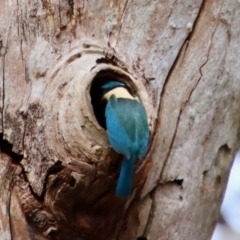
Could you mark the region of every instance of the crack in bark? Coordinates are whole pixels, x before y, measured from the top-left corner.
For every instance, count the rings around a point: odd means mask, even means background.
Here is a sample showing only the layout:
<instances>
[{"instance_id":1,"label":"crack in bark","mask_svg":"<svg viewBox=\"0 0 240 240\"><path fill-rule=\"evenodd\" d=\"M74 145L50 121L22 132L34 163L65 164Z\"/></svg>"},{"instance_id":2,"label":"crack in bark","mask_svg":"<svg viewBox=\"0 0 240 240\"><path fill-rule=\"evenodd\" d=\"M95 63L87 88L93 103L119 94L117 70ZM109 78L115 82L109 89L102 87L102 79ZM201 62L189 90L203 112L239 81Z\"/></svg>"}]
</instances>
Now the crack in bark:
<instances>
[{"instance_id":1,"label":"crack in bark","mask_svg":"<svg viewBox=\"0 0 240 240\"><path fill-rule=\"evenodd\" d=\"M156 207L155 192L157 188L157 184L149 193L149 196L152 201L151 206L151 208L148 215L148 221L147 219L146 224L142 235L145 236L147 235L147 232L148 230L151 226L154 218L153 215L155 211Z\"/></svg>"},{"instance_id":2,"label":"crack in bark","mask_svg":"<svg viewBox=\"0 0 240 240\"><path fill-rule=\"evenodd\" d=\"M175 59L171 67L164 83L162 89L160 96L160 103L157 112L158 112L158 116L160 115L162 107L162 101L161 101L164 97L169 80L171 77L172 73L174 70L179 60L182 56L181 55L182 51L183 53L184 51L183 58L188 47L188 45L191 40L197 23L203 10L205 3L205 1L204 0L199 9L199 10L198 14L193 24L192 30L189 34L188 36L183 43L180 49L179 50L178 54ZM153 131L153 138L154 140L156 133L157 135L156 129L159 129L159 127L161 124L160 120L158 117L155 125L155 129Z\"/></svg>"},{"instance_id":3,"label":"crack in bark","mask_svg":"<svg viewBox=\"0 0 240 240\"><path fill-rule=\"evenodd\" d=\"M30 221L33 228L37 228L37 230L40 234L44 234L46 236L50 234L52 230L57 230L58 228L58 224L56 219L52 212L45 206L43 206L32 190L30 185L28 182L26 177L24 173L22 172L23 173L18 180L18 189L17 194L22 211L28 222Z\"/></svg>"},{"instance_id":4,"label":"crack in bark","mask_svg":"<svg viewBox=\"0 0 240 240\"><path fill-rule=\"evenodd\" d=\"M207 1L203 0L198 12L198 14L194 22L193 21L193 25L191 31L190 31L188 36L185 41L184 44L186 44L186 48L183 50L185 50L183 54L183 58L185 55L185 53L188 48L189 42L191 41L195 31L196 27L197 24L200 18L201 14L204 10L206 3L206 2Z\"/></svg>"},{"instance_id":5,"label":"crack in bark","mask_svg":"<svg viewBox=\"0 0 240 240\"><path fill-rule=\"evenodd\" d=\"M162 170L160 174L159 181L161 180L162 176L166 166L167 160L170 154L173 144L175 140L179 124L181 116L183 111L186 107L193 93L196 89L202 77L202 70L204 66L208 63L210 52L212 48L212 44L213 38L216 32L217 28L219 24L216 24L216 26L213 32L211 37L206 59L200 67L199 70L200 76L196 82L196 83L190 92L190 93L187 99L181 108L177 119L177 122L173 137L170 145L168 153L163 165ZM190 41L193 35L194 30L193 32L192 30L190 38L188 41ZM203 12L204 6L201 6L202 7L200 8ZM199 19L200 13L197 19ZM202 5L205 5L205 1L204 3ZM196 22L194 24L196 27Z\"/></svg>"},{"instance_id":6,"label":"crack in bark","mask_svg":"<svg viewBox=\"0 0 240 240\"><path fill-rule=\"evenodd\" d=\"M10 21L8 29L6 43L5 50L3 54L3 67L2 84L2 112L1 110L2 118L2 133L4 137L4 112L5 104L4 106L5 102L5 58L7 53L9 37L11 31L12 21L12 15L10 18Z\"/></svg>"},{"instance_id":7,"label":"crack in bark","mask_svg":"<svg viewBox=\"0 0 240 240\"><path fill-rule=\"evenodd\" d=\"M158 181L156 182L160 182L164 172L168 159L172 149L173 145L175 141L178 129L179 123L180 123L180 119L182 114L183 109L181 107L177 120L176 125L172 139L172 140L169 147L167 155L164 161L164 163L161 170Z\"/></svg>"},{"instance_id":8,"label":"crack in bark","mask_svg":"<svg viewBox=\"0 0 240 240\"><path fill-rule=\"evenodd\" d=\"M22 144L23 154L24 152L24 147L26 132L28 125L27 126L28 120L27 122L28 118L28 111L24 109L22 109L22 114L25 119L24 123L24 127L22 140ZM28 96L27 103L29 103L30 98L32 91L32 87L29 89L31 89L30 92ZM31 86L33 85L31 84L30 84ZM25 72L27 71L26 69ZM25 76L26 78L26 73Z\"/></svg>"},{"instance_id":9,"label":"crack in bark","mask_svg":"<svg viewBox=\"0 0 240 240\"><path fill-rule=\"evenodd\" d=\"M2 116L2 133L4 136L4 108L5 92L5 56L4 54L2 62L3 66L2 82L2 106L1 112Z\"/></svg>"},{"instance_id":10,"label":"crack in bark","mask_svg":"<svg viewBox=\"0 0 240 240\"><path fill-rule=\"evenodd\" d=\"M157 115L160 115L162 107L162 100L164 97L167 87L167 85L175 68L181 56L183 50L184 52L183 58L184 56L186 51L195 31L196 27L197 24L203 11L204 7L206 3L207 2L203 1L199 9L198 14L195 20L193 25L192 30L189 34L189 35L183 43L176 58L171 67L164 83L161 94L160 95L160 102L159 107L157 112L160 113ZM186 106L186 105L190 98L194 89L196 88L201 79L202 75L202 68L207 64L209 56L209 53L211 49L212 45L212 41L215 31L216 33L217 26L216 28L213 34L212 33L211 42L208 51L207 56L207 60L201 65L200 70L199 69L201 75L193 89L190 93L188 99L185 103L183 107L181 107L177 120L176 125L172 139L169 149L169 150L163 164L159 177L157 182L159 182L161 179L166 166L167 162L169 156L176 137L179 124L180 120L183 110ZM149 219L145 227L143 236L145 236L147 232L147 231L150 227L152 225L153 217L152 217L156 207L155 192L157 188L156 184L151 191L150 190L149 195L152 200L152 204L149 215ZM161 124L160 118L159 117L155 125L155 130L152 132L154 132L153 139L155 139L155 135L157 134L156 129L158 129Z\"/></svg>"},{"instance_id":11,"label":"crack in bark","mask_svg":"<svg viewBox=\"0 0 240 240\"><path fill-rule=\"evenodd\" d=\"M9 199L8 204L9 220L9 227L11 239L13 240L14 233L13 231L13 227L11 219L11 216L14 216L14 214L11 214L11 207L12 195L12 191L10 191L9 192ZM12 177L9 185L11 189L12 190L13 188L13 182L14 184L13 179ZM13 173L13 175L15 174L16 170L16 168Z\"/></svg>"},{"instance_id":12,"label":"crack in bark","mask_svg":"<svg viewBox=\"0 0 240 240\"><path fill-rule=\"evenodd\" d=\"M119 19L120 26L118 27L119 29L118 30L118 34L115 46L117 46L120 36L120 35L122 28L123 22L122 24L123 17L126 11L128 3L128 0L126 0L124 4L123 10L120 16L120 21Z\"/></svg>"},{"instance_id":13,"label":"crack in bark","mask_svg":"<svg viewBox=\"0 0 240 240\"><path fill-rule=\"evenodd\" d=\"M69 12L70 18L70 22L72 18L73 18L74 14L74 0L68 0L68 3L70 8Z\"/></svg>"},{"instance_id":14,"label":"crack in bark","mask_svg":"<svg viewBox=\"0 0 240 240\"><path fill-rule=\"evenodd\" d=\"M199 70L200 76L192 90L184 107L185 107L187 103L190 99L194 90L196 89L201 79L203 74L202 75L202 70L203 68L207 63L209 59L209 57L212 47L213 38L215 34L220 23L221 21L223 24L227 24L226 23L218 19L216 19L220 21L217 23L215 28L212 34L209 46L207 53L206 61L200 66ZM219 14L222 8L222 5L221 5L218 12L217 16L219 16ZM205 3L204 1L204 3L203 6Z\"/></svg>"},{"instance_id":15,"label":"crack in bark","mask_svg":"<svg viewBox=\"0 0 240 240\"><path fill-rule=\"evenodd\" d=\"M59 0L58 3L58 10L59 24L59 36L61 33L62 28L61 25L62 20L61 17L61 9L60 8L61 4L61 0ZM54 29L56 25L55 22L55 21L53 21L54 23Z\"/></svg>"},{"instance_id":16,"label":"crack in bark","mask_svg":"<svg viewBox=\"0 0 240 240\"><path fill-rule=\"evenodd\" d=\"M22 63L24 62L23 53L22 45L23 43L22 37L20 35L20 22L21 22L19 18L19 4L18 0L17 1L17 16L18 28L17 26L18 32L18 37L20 41L20 47L21 57ZM22 10L21 12L21 17L22 15Z\"/></svg>"},{"instance_id":17,"label":"crack in bark","mask_svg":"<svg viewBox=\"0 0 240 240\"><path fill-rule=\"evenodd\" d=\"M183 110L185 109L194 91L197 87L202 77L202 70L203 68L207 63L209 59L209 55L212 48L212 44L213 38L216 32L217 28L219 24L216 24L216 26L212 34L209 46L207 53L207 57L204 63L199 67L200 76L197 81L195 85L192 89L186 101L181 108L181 109L178 116L176 126L172 140L170 146L168 153L163 165L162 170L160 174L159 180L159 182L161 178L165 168L167 160L171 151L173 144L175 140L176 135L180 120ZM171 74L181 54L182 48L184 51L184 56L186 51L188 47L188 45L192 38L194 34L196 27L197 24L204 9L206 3L204 0L200 8L192 29L193 29L190 33L188 37L185 41L171 69L170 70L168 77L169 79L171 76ZM163 97L167 80L164 84L164 87L161 95L161 99ZM186 44L186 46L184 49L184 45ZM162 109L159 109L159 113L161 110ZM161 103L160 106L161 108Z\"/></svg>"},{"instance_id":18,"label":"crack in bark","mask_svg":"<svg viewBox=\"0 0 240 240\"><path fill-rule=\"evenodd\" d=\"M199 70L200 76L197 81L195 85L192 89L189 95L187 100L184 105L184 109L185 108L191 97L193 93L197 87L203 75L202 72L203 67L208 63L210 53L212 48L212 44L213 38L216 32L217 28L219 24L216 24L216 26L213 33L212 34L209 47L207 52L207 56L205 62L200 66Z\"/></svg>"},{"instance_id":19,"label":"crack in bark","mask_svg":"<svg viewBox=\"0 0 240 240\"><path fill-rule=\"evenodd\" d=\"M151 208L148 215L148 220L145 222L147 223L144 229L142 236L147 236L147 232L152 224L154 217L153 218L153 213L155 213L156 209L156 205L157 205L155 197L155 193L157 189L158 185L157 185L149 192L149 196L152 201L151 206ZM167 183L169 182L174 183L180 186L182 190L183 187L182 186L184 179L174 179L174 180L166 182ZM146 196L148 196L147 194Z\"/></svg>"},{"instance_id":20,"label":"crack in bark","mask_svg":"<svg viewBox=\"0 0 240 240\"><path fill-rule=\"evenodd\" d=\"M12 190L13 189L15 182L16 172L19 172L18 167L15 166L19 166L21 167L19 163L19 158L21 158L21 155L19 155L11 151L12 145L7 140L3 140L3 136L4 135L0 134L0 149L1 153L6 155L9 159L9 165L6 172L6 177L9 181L9 182L6 187L7 187L6 191L8 192L8 197L6 201L6 208L8 219L7 218L9 229L11 239L13 239L13 233L14 235L12 222L11 218L14 214L12 216L11 212L11 208Z\"/></svg>"},{"instance_id":21,"label":"crack in bark","mask_svg":"<svg viewBox=\"0 0 240 240\"><path fill-rule=\"evenodd\" d=\"M23 152L24 154L24 147L26 132L28 125L27 126L28 122L28 110L26 109L21 109L21 113L22 113L21 115L25 118L24 125L23 135L22 140L22 144L23 146L22 145ZM30 90L29 94L27 98L27 104L29 104L29 102L32 92L32 83L29 79L29 76L28 69L25 65L25 81L26 79L26 75L28 79L28 80L30 83ZM23 104L22 102L21 107Z\"/></svg>"},{"instance_id":22,"label":"crack in bark","mask_svg":"<svg viewBox=\"0 0 240 240\"><path fill-rule=\"evenodd\" d=\"M11 240L14 238L12 237L13 235L11 220L11 195L12 191L9 191L9 197L7 205L9 217L9 228ZM10 184L9 185L11 189L11 187L13 178L11 178Z\"/></svg>"}]
</instances>

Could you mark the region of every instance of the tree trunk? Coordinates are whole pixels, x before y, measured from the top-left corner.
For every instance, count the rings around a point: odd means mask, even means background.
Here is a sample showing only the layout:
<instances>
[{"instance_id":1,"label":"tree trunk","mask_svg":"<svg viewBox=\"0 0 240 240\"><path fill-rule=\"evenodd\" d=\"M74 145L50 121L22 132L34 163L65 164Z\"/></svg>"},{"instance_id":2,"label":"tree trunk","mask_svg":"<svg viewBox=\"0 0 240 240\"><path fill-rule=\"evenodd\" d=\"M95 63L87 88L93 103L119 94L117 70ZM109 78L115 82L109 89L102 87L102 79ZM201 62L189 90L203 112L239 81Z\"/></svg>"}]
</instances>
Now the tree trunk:
<instances>
[{"instance_id":1,"label":"tree trunk","mask_svg":"<svg viewBox=\"0 0 240 240\"><path fill-rule=\"evenodd\" d=\"M240 3L236 0L149 1L145 0L125 1L38 1L2 1L0 11L0 46L1 106L0 205L0 239L107 239L188 240L192 239L205 240L210 238L217 220L230 166L239 144L240 132L240 86L238 73L240 68ZM105 129L101 126L93 111L94 86L98 87L102 80L107 78L119 78L127 83L132 92L141 99L147 111L151 136L148 152L145 158L138 161L135 171L132 197L127 200L115 196L115 190L121 159L110 147Z\"/></svg>"}]
</instances>

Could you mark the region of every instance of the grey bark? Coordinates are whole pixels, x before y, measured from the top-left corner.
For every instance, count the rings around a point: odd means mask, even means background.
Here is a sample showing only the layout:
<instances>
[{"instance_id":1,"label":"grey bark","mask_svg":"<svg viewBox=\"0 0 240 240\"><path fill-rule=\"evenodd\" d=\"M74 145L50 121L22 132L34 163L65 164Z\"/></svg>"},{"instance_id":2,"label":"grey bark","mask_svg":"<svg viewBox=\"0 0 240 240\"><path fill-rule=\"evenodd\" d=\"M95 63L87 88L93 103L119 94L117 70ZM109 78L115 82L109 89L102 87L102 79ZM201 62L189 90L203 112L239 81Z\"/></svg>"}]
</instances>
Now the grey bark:
<instances>
[{"instance_id":1,"label":"grey bark","mask_svg":"<svg viewBox=\"0 0 240 240\"><path fill-rule=\"evenodd\" d=\"M0 11L0 110L1 151L0 160L0 235L2 239L134 239L142 236L149 240L164 239L201 240L209 239L216 223L231 163L239 146L240 130L240 83L239 79L240 57L240 3L236 0L149 1L145 0L125 1L2 1ZM96 120L91 103L90 90L93 78L106 72L123 78L143 103L147 110L151 139L147 156L136 164L132 197L126 200L116 197L114 191L119 171L120 157L109 146L106 132Z\"/></svg>"}]
</instances>

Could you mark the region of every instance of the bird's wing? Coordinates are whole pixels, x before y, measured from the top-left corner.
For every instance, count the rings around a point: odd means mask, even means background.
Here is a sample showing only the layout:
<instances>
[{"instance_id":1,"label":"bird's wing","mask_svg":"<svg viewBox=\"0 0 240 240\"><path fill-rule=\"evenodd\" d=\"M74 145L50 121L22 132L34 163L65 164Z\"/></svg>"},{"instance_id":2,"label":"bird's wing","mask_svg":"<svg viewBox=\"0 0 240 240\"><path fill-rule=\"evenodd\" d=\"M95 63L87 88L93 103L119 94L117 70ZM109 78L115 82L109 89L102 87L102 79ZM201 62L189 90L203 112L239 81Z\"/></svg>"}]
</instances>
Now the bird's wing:
<instances>
[{"instance_id":1,"label":"bird's wing","mask_svg":"<svg viewBox=\"0 0 240 240\"><path fill-rule=\"evenodd\" d=\"M145 109L141 103L136 100L129 99L123 98L117 98L113 95L109 100L106 109L106 115L107 125L109 140L112 146L117 152L121 153L126 156L130 156L137 151L138 153L137 155L141 157L146 153L148 143L149 135L147 117Z\"/></svg>"},{"instance_id":2,"label":"bird's wing","mask_svg":"<svg viewBox=\"0 0 240 240\"><path fill-rule=\"evenodd\" d=\"M131 149L131 153L137 151L137 155L142 158L146 153L148 145L149 139L149 132L146 111L142 104L136 100L126 99L122 98L118 98L117 101L118 107L117 105L119 120L121 124L124 128L131 142L131 148L137 148L135 149Z\"/></svg>"},{"instance_id":3,"label":"bird's wing","mask_svg":"<svg viewBox=\"0 0 240 240\"><path fill-rule=\"evenodd\" d=\"M111 145L115 151L124 155L128 157L130 157L131 151L131 147L132 143L129 137L126 132L125 127L126 127L121 121L119 117L119 107L117 101L117 100L114 95L110 98L106 107L105 113L106 119L107 128L109 141Z\"/></svg>"},{"instance_id":4,"label":"bird's wing","mask_svg":"<svg viewBox=\"0 0 240 240\"><path fill-rule=\"evenodd\" d=\"M147 117L146 111L142 104L140 103L139 102L135 108L138 113L137 130L137 136L139 147L138 155L139 157L143 157L146 153L148 145L149 139L149 133Z\"/></svg>"}]
</instances>

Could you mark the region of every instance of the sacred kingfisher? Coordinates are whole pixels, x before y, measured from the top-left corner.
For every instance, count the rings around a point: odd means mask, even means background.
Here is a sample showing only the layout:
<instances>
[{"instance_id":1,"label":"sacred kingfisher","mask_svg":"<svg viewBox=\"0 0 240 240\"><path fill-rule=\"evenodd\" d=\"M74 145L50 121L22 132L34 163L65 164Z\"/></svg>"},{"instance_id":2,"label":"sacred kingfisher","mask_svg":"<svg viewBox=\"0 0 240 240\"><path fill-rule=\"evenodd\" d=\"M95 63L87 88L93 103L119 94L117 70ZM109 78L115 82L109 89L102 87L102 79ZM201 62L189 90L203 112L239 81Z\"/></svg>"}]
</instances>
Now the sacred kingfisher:
<instances>
[{"instance_id":1,"label":"sacred kingfisher","mask_svg":"<svg viewBox=\"0 0 240 240\"><path fill-rule=\"evenodd\" d=\"M122 163L119 177L116 189L116 195L122 197L129 197L131 194L132 182L134 170L134 165L137 159L143 157L146 153L149 140L149 133L147 116L145 108L138 98L133 96L125 83L114 80L106 83L101 86L102 94L102 101L107 101L105 110L106 126L109 141L113 149L118 153L123 155Z\"/></svg>"}]
</instances>

